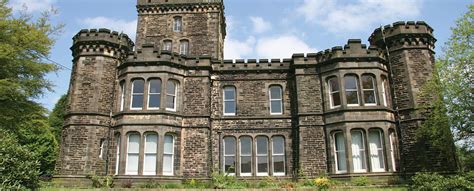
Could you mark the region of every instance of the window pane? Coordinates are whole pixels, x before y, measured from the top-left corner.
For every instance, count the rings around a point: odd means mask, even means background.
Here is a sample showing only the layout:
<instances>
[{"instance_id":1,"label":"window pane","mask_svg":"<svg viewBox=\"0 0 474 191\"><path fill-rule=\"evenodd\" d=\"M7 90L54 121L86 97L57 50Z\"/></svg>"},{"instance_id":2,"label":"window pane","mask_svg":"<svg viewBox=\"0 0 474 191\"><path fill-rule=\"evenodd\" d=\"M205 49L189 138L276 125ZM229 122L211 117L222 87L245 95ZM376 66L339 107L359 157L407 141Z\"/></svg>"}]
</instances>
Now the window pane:
<instances>
[{"instance_id":1,"label":"window pane","mask_svg":"<svg viewBox=\"0 0 474 191\"><path fill-rule=\"evenodd\" d=\"M163 157L163 174L168 175L170 175L173 171L173 162L172 155L166 154Z\"/></svg>"},{"instance_id":2,"label":"window pane","mask_svg":"<svg viewBox=\"0 0 474 191\"><path fill-rule=\"evenodd\" d=\"M333 106L337 106L341 105L340 96L339 92L335 93L333 93L332 96Z\"/></svg>"},{"instance_id":3,"label":"window pane","mask_svg":"<svg viewBox=\"0 0 474 191\"><path fill-rule=\"evenodd\" d=\"M346 90L349 89L351 89L356 90L357 88L357 78L354 76L346 76L344 77L345 81L345 86Z\"/></svg>"},{"instance_id":4,"label":"window pane","mask_svg":"<svg viewBox=\"0 0 474 191\"><path fill-rule=\"evenodd\" d=\"M171 51L172 49L172 42L170 41L165 41L163 46L163 50Z\"/></svg>"},{"instance_id":5,"label":"window pane","mask_svg":"<svg viewBox=\"0 0 474 191\"><path fill-rule=\"evenodd\" d=\"M268 157L264 156L258 156L257 159L257 172L260 173L264 172L268 172Z\"/></svg>"},{"instance_id":6,"label":"window pane","mask_svg":"<svg viewBox=\"0 0 474 191\"><path fill-rule=\"evenodd\" d=\"M358 104L359 102L358 103L358 98L357 91L346 91L346 96L348 105L349 104Z\"/></svg>"},{"instance_id":7,"label":"window pane","mask_svg":"<svg viewBox=\"0 0 474 191\"><path fill-rule=\"evenodd\" d=\"M137 175L138 173L138 167L139 155L137 154L128 154L127 160L127 174L133 175Z\"/></svg>"},{"instance_id":8,"label":"window pane","mask_svg":"<svg viewBox=\"0 0 474 191\"><path fill-rule=\"evenodd\" d=\"M144 167L143 174L148 175L155 175L156 173L156 154L145 154L144 163Z\"/></svg>"},{"instance_id":9,"label":"window pane","mask_svg":"<svg viewBox=\"0 0 474 191\"><path fill-rule=\"evenodd\" d=\"M168 81L167 88L167 94L175 95L176 87L176 83L172 81Z\"/></svg>"},{"instance_id":10,"label":"window pane","mask_svg":"<svg viewBox=\"0 0 474 191\"><path fill-rule=\"evenodd\" d=\"M273 154L284 154L284 138L282 137L274 137L272 138L273 146Z\"/></svg>"},{"instance_id":11,"label":"window pane","mask_svg":"<svg viewBox=\"0 0 474 191\"><path fill-rule=\"evenodd\" d=\"M365 166L365 159L363 137L362 132L358 131L355 131L351 133L352 143L352 156L354 171L360 171L366 169Z\"/></svg>"},{"instance_id":12,"label":"window pane","mask_svg":"<svg viewBox=\"0 0 474 191\"><path fill-rule=\"evenodd\" d=\"M174 140L173 136L169 135L167 135L165 136L164 149L164 153L174 153L173 144L174 144Z\"/></svg>"},{"instance_id":13,"label":"window pane","mask_svg":"<svg viewBox=\"0 0 474 191\"><path fill-rule=\"evenodd\" d=\"M337 171L345 171L347 170L346 165L345 146L344 137L342 133L336 133L335 136L335 144L336 150L335 157L337 158L336 162L337 167Z\"/></svg>"},{"instance_id":14,"label":"window pane","mask_svg":"<svg viewBox=\"0 0 474 191\"><path fill-rule=\"evenodd\" d=\"M268 142L267 138L263 137L257 137L257 154L267 154L268 152Z\"/></svg>"},{"instance_id":15,"label":"window pane","mask_svg":"<svg viewBox=\"0 0 474 191\"><path fill-rule=\"evenodd\" d=\"M226 137L225 139L224 137L224 150L225 148L224 154L227 155L235 155L236 149L236 147L235 138L230 137Z\"/></svg>"},{"instance_id":16,"label":"window pane","mask_svg":"<svg viewBox=\"0 0 474 191\"><path fill-rule=\"evenodd\" d=\"M150 134L146 135L145 152L146 153L157 153L157 142L158 138L156 134Z\"/></svg>"},{"instance_id":17,"label":"window pane","mask_svg":"<svg viewBox=\"0 0 474 191\"><path fill-rule=\"evenodd\" d=\"M160 93L161 91L161 81L159 80L151 80L150 83L150 91L148 92L153 93Z\"/></svg>"},{"instance_id":18,"label":"window pane","mask_svg":"<svg viewBox=\"0 0 474 191\"><path fill-rule=\"evenodd\" d=\"M281 100L273 100L275 101L271 101L271 113L282 113L282 105Z\"/></svg>"},{"instance_id":19,"label":"window pane","mask_svg":"<svg viewBox=\"0 0 474 191\"><path fill-rule=\"evenodd\" d=\"M150 99L149 97L149 107L156 108L160 107L161 103L161 95L159 94L155 94L157 95L149 95Z\"/></svg>"},{"instance_id":20,"label":"window pane","mask_svg":"<svg viewBox=\"0 0 474 191\"><path fill-rule=\"evenodd\" d=\"M281 93L281 88L277 86L272 86L270 89L270 95L271 99L280 99L282 98Z\"/></svg>"},{"instance_id":21,"label":"window pane","mask_svg":"<svg viewBox=\"0 0 474 191\"><path fill-rule=\"evenodd\" d=\"M380 132L379 130L369 131L369 137L370 153L370 157L373 171L383 171L384 169L383 150L381 141Z\"/></svg>"},{"instance_id":22,"label":"window pane","mask_svg":"<svg viewBox=\"0 0 474 191\"><path fill-rule=\"evenodd\" d=\"M273 157L274 173L284 173L285 171L284 156L275 156Z\"/></svg>"},{"instance_id":23,"label":"window pane","mask_svg":"<svg viewBox=\"0 0 474 191\"><path fill-rule=\"evenodd\" d=\"M252 153L252 145L251 138L247 137L242 137L244 138L240 138L240 149L241 155L251 155Z\"/></svg>"},{"instance_id":24,"label":"window pane","mask_svg":"<svg viewBox=\"0 0 474 191\"><path fill-rule=\"evenodd\" d=\"M225 106L225 111L223 111L227 114L234 114L236 110L235 106L235 102L233 101L226 101L224 102Z\"/></svg>"},{"instance_id":25,"label":"window pane","mask_svg":"<svg viewBox=\"0 0 474 191\"><path fill-rule=\"evenodd\" d=\"M136 134L133 134L129 135L128 154L129 153L139 153L139 147L140 139L140 135Z\"/></svg>"},{"instance_id":26,"label":"window pane","mask_svg":"<svg viewBox=\"0 0 474 191\"><path fill-rule=\"evenodd\" d=\"M144 81L142 80L134 80L133 83L133 93L144 93Z\"/></svg>"},{"instance_id":27,"label":"window pane","mask_svg":"<svg viewBox=\"0 0 474 191\"><path fill-rule=\"evenodd\" d=\"M252 172L251 157L252 156L244 156L242 157L241 158L241 173L250 173Z\"/></svg>"},{"instance_id":28,"label":"window pane","mask_svg":"<svg viewBox=\"0 0 474 191\"><path fill-rule=\"evenodd\" d=\"M235 157L233 156L227 156L229 157L224 157L224 164L225 162L224 167L224 171L227 173L235 173Z\"/></svg>"},{"instance_id":29,"label":"window pane","mask_svg":"<svg viewBox=\"0 0 474 191\"><path fill-rule=\"evenodd\" d=\"M227 87L228 88L225 88L224 95L224 97L225 95L224 100L235 100L235 89L232 87Z\"/></svg>"},{"instance_id":30,"label":"window pane","mask_svg":"<svg viewBox=\"0 0 474 191\"><path fill-rule=\"evenodd\" d=\"M132 98L132 108L142 108L143 106L143 95L133 95Z\"/></svg>"},{"instance_id":31,"label":"window pane","mask_svg":"<svg viewBox=\"0 0 474 191\"><path fill-rule=\"evenodd\" d=\"M337 81L337 78L333 78L329 80L330 90L331 92L338 91L339 91L339 85Z\"/></svg>"},{"instance_id":32,"label":"window pane","mask_svg":"<svg viewBox=\"0 0 474 191\"><path fill-rule=\"evenodd\" d=\"M364 99L365 103L376 103L375 98L375 92L371 90L372 91L364 91Z\"/></svg>"},{"instance_id":33,"label":"window pane","mask_svg":"<svg viewBox=\"0 0 474 191\"><path fill-rule=\"evenodd\" d=\"M364 75L363 77L362 75L362 81L363 89L374 89L373 77L368 75Z\"/></svg>"}]
</instances>

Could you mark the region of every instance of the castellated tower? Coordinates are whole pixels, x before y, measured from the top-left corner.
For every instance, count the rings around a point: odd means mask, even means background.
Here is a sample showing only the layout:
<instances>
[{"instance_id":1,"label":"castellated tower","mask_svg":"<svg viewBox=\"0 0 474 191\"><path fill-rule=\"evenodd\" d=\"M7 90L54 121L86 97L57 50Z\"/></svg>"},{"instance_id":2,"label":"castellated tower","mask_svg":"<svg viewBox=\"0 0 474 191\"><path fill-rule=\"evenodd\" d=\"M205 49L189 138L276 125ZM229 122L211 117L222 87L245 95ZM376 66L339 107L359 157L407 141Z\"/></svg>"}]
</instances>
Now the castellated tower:
<instances>
[{"instance_id":1,"label":"castellated tower","mask_svg":"<svg viewBox=\"0 0 474 191\"><path fill-rule=\"evenodd\" d=\"M422 170L444 171L451 172L457 168L454 153L442 153L431 145L427 140L417 139L416 131L422 124L429 114L425 108L435 99L427 94L421 94L422 89L432 77L435 65L434 50L436 40L433 35L433 30L429 25L424 22L397 22L380 29L376 29L369 39L371 44L378 47L383 50L387 50L391 67L392 78L391 80L392 86L394 107L398 107L399 117L399 121L401 160L401 171L406 172L416 172ZM452 142L447 144L452 145Z\"/></svg>"},{"instance_id":2,"label":"castellated tower","mask_svg":"<svg viewBox=\"0 0 474 191\"><path fill-rule=\"evenodd\" d=\"M133 49L134 43L125 35L105 29L97 30L81 30L73 39L74 41L71 49L73 53L73 67L70 85L66 118L62 134L60 157L57 163L57 171L63 174L70 175L105 174L105 166L106 150L106 146L110 126L111 126L110 114L113 108L116 76L116 68L123 60L128 53Z\"/></svg>"}]
</instances>

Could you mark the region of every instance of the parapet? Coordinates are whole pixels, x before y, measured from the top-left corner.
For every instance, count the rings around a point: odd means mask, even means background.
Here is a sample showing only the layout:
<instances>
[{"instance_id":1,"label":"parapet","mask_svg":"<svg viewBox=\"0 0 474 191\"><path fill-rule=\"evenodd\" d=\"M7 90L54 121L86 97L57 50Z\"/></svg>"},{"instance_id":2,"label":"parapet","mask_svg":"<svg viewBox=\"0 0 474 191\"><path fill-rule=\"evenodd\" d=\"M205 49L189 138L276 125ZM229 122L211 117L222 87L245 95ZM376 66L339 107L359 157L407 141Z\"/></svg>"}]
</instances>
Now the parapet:
<instances>
[{"instance_id":1,"label":"parapet","mask_svg":"<svg viewBox=\"0 0 474 191\"><path fill-rule=\"evenodd\" d=\"M433 35L433 28L429 26L429 25L422 21L409 21L407 22L401 21L393 23L392 25L387 25L383 27L377 28L372 34L369 39L370 44L376 46L383 48L386 44L390 48L396 47L400 48L410 46L423 46L434 50L434 44L436 40ZM384 44L384 37L386 42Z\"/></svg>"},{"instance_id":2,"label":"parapet","mask_svg":"<svg viewBox=\"0 0 474 191\"><path fill-rule=\"evenodd\" d=\"M128 36L128 35L107 29L83 29L77 34L73 38L73 45L71 48L74 57L85 54L91 55L94 54L103 54L111 56L116 56L126 55L129 51L133 50L134 44L132 40Z\"/></svg>"},{"instance_id":3,"label":"parapet","mask_svg":"<svg viewBox=\"0 0 474 191\"><path fill-rule=\"evenodd\" d=\"M184 4L204 4L223 3L223 0L137 0L137 5L154 5L158 4L163 5Z\"/></svg>"},{"instance_id":4,"label":"parapet","mask_svg":"<svg viewBox=\"0 0 474 191\"><path fill-rule=\"evenodd\" d=\"M366 44L362 44L360 39L349 39L347 44L344 46L337 46L327 50L316 53L310 53L305 56L304 54L293 54L292 58L294 62L295 67L306 67L309 65L315 65L322 64L330 62L345 61L384 61L385 59L384 55L382 51L376 47L371 46L367 48Z\"/></svg>"}]
</instances>

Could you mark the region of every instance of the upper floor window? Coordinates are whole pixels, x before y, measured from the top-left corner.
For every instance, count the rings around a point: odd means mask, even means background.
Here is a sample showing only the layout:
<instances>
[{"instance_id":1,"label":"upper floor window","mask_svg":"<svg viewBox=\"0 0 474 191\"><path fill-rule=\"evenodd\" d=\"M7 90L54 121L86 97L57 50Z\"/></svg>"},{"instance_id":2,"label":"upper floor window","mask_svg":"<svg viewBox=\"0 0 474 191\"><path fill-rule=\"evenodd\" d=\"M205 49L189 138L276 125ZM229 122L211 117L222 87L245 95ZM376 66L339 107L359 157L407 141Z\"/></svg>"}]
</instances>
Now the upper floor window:
<instances>
[{"instance_id":1,"label":"upper floor window","mask_svg":"<svg viewBox=\"0 0 474 191\"><path fill-rule=\"evenodd\" d=\"M345 149L345 139L343 133L344 132L338 132L334 134L334 149L335 165L335 169L336 173L343 173L347 172L346 158Z\"/></svg>"},{"instance_id":2,"label":"upper floor window","mask_svg":"<svg viewBox=\"0 0 474 191\"><path fill-rule=\"evenodd\" d=\"M154 133L148 133L146 134L145 135L145 146L144 150L143 175L156 175L156 167L157 155L158 139L158 135Z\"/></svg>"},{"instance_id":3,"label":"upper floor window","mask_svg":"<svg viewBox=\"0 0 474 191\"><path fill-rule=\"evenodd\" d=\"M164 141L163 160L163 175L172 176L174 172L174 136L172 135L165 135Z\"/></svg>"},{"instance_id":4,"label":"upper floor window","mask_svg":"<svg viewBox=\"0 0 474 191\"><path fill-rule=\"evenodd\" d=\"M376 95L375 80L373 76L369 75L362 75L362 88L364 99L364 105L376 105Z\"/></svg>"},{"instance_id":5,"label":"upper floor window","mask_svg":"<svg viewBox=\"0 0 474 191\"><path fill-rule=\"evenodd\" d=\"M125 96L125 82L122 81L120 84L120 111L123 111L124 110Z\"/></svg>"},{"instance_id":6,"label":"upper floor window","mask_svg":"<svg viewBox=\"0 0 474 191\"><path fill-rule=\"evenodd\" d=\"M223 168L224 172L230 175L235 175L236 159L236 141L234 137L225 137L224 140L224 164Z\"/></svg>"},{"instance_id":7,"label":"upper floor window","mask_svg":"<svg viewBox=\"0 0 474 191\"><path fill-rule=\"evenodd\" d=\"M351 148L352 146L352 154L353 168L354 172L365 172L367 171L366 162L366 156L364 136L364 132L361 130L355 130L351 132L351 137L352 143Z\"/></svg>"},{"instance_id":8,"label":"upper floor window","mask_svg":"<svg viewBox=\"0 0 474 191\"><path fill-rule=\"evenodd\" d=\"M240 176L251 176L252 174L252 139L249 137L241 137L240 140Z\"/></svg>"},{"instance_id":9,"label":"upper floor window","mask_svg":"<svg viewBox=\"0 0 474 191\"><path fill-rule=\"evenodd\" d=\"M163 41L163 48L162 46L163 50L169 51L172 51L172 41L170 40L167 40Z\"/></svg>"},{"instance_id":10,"label":"upper floor window","mask_svg":"<svg viewBox=\"0 0 474 191\"><path fill-rule=\"evenodd\" d=\"M387 78L384 76L382 76L382 94L383 104L384 106L388 106L389 98L389 86Z\"/></svg>"},{"instance_id":11,"label":"upper floor window","mask_svg":"<svg viewBox=\"0 0 474 191\"><path fill-rule=\"evenodd\" d=\"M358 88L357 77L353 75L348 75L344 77L344 80L345 90L347 105L350 106L359 106L359 101Z\"/></svg>"},{"instance_id":12,"label":"upper floor window","mask_svg":"<svg viewBox=\"0 0 474 191\"><path fill-rule=\"evenodd\" d=\"M189 41L185 40L181 40L183 41L180 41L180 54L183 55L188 55L189 51Z\"/></svg>"},{"instance_id":13,"label":"upper floor window","mask_svg":"<svg viewBox=\"0 0 474 191\"><path fill-rule=\"evenodd\" d=\"M126 175L138 175L139 164L140 136L139 134L135 133L133 134L129 134L128 139L127 153L126 164Z\"/></svg>"},{"instance_id":14,"label":"upper floor window","mask_svg":"<svg viewBox=\"0 0 474 191\"><path fill-rule=\"evenodd\" d=\"M276 136L272 138L272 149L273 175L276 176L284 176L285 174L285 141L283 136Z\"/></svg>"},{"instance_id":15,"label":"upper floor window","mask_svg":"<svg viewBox=\"0 0 474 191\"><path fill-rule=\"evenodd\" d=\"M174 17L174 21L173 30L175 32L181 32L182 30L182 17Z\"/></svg>"},{"instance_id":16,"label":"upper floor window","mask_svg":"<svg viewBox=\"0 0 474 191\"><path fill-rule=\"evenodd\" d=\"M143 104L144 88L144 80L140 79L135 79L137 80L133 80L132 85L131 105L131 109L134 110L139 110L143 108Z\"/></svg>"},{"instance_id":17,"label":"upper floor window","mask_svg":"<svg viewBox=\"0 0 474 191\"><path fill-rule=\"evenodd\" d=\"M231 86L224 88L224 105L223 103L224 109L224 115L235 115L236 113L236 91L235 87Z\"/></svg>"},{"instance_id":18,"label":"upper floor window","mask_svg":"<svg viewBox=\"0 0 474 191\"><path fill-rule=\"evenodd\" d=\"M338 83L337 77L333 77L328 80L329 92L329 100L331 108L339 107L341 105L340 94L339 81Z\"/></svg>"},{"instance_id":19,"label":"upper floor window","mask_svg":"<svg viewBox=\"0 0 474 191\"><path fill-rule=\"evenodd\" d=\"M260 136L256 138L256 162L257 176L268 176L268 168L269 164L268 159L268 141L267 137Z\"/></svg>"},{"instance_id":20,"label":"upper floor window","mask_svg":"<svg viewBox=\"0 0 474 191\"><path fill-rule=\"evenodd\" d=\"M176 81L172 80L169 80L167 84L166 91L166 110L171 111L176 111L176 103L177 89L178 85Z\"/></svg>"},{"instance_id":21,"label":"upper floor window","mask_svg":"<svg viewBox=\"0 0 474 191\"><path fill-rule=\"evenodd\" d=\"M282 88L279 86L270 86L269 90L270 108L270 114L274 115L278 115L282 114L283 109L282 98Z\"/></svg>"},{"instance_id":22,"label":"upper floor window","mask_svg":"<svg viewBox=\"0 0 474 191\"><path fill-rule=\"evenodd\" d=\"M149 81L148 103L148 109L159 109L161 104L161 80L159 79L154 79Z\"/></svg>"}]
</instances>

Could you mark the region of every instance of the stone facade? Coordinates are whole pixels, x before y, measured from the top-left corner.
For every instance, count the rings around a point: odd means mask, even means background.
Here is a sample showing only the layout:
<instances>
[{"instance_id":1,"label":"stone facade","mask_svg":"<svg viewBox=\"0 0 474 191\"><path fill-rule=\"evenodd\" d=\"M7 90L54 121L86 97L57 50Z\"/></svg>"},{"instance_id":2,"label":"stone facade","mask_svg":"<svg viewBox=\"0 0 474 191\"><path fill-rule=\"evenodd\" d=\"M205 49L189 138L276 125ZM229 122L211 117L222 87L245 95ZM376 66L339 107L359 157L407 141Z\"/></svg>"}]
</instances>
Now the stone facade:
<instances>
[{"instance_id":1,"label":"stone facade","mask_svg":"<svg viewBox=\"0 0 474 191\"><path fill-rule=\"evenodd\" d=\"M73 50L74 64L69 92L68 112L62 135L61 153L57 165L58 177L78 177L93 173L117 175L118 179L151 177L165 179L208 178L213 170L223 171L242 178L265 176L298 177L314 177L325 173L337 177L365 175L383 176L414 172L422 169L417 163L419 157L429 158L434 171L451 171L456 168L454 158L441 155L433 148L416 138L415 132L426 117L426 113L418 108L433 98L419 96L420 88L432 77L434 46L433 29L423 22L398 22L375 31L370 38L370 48L353 38L344 47L335 47L319 53L295 54L289 59L223 60L223 44L225 37L224 5L220 0L138 0L139 23L135 45L126 35L104 29L80 31L74 38Z\"/></svg>"}]
</instances>

